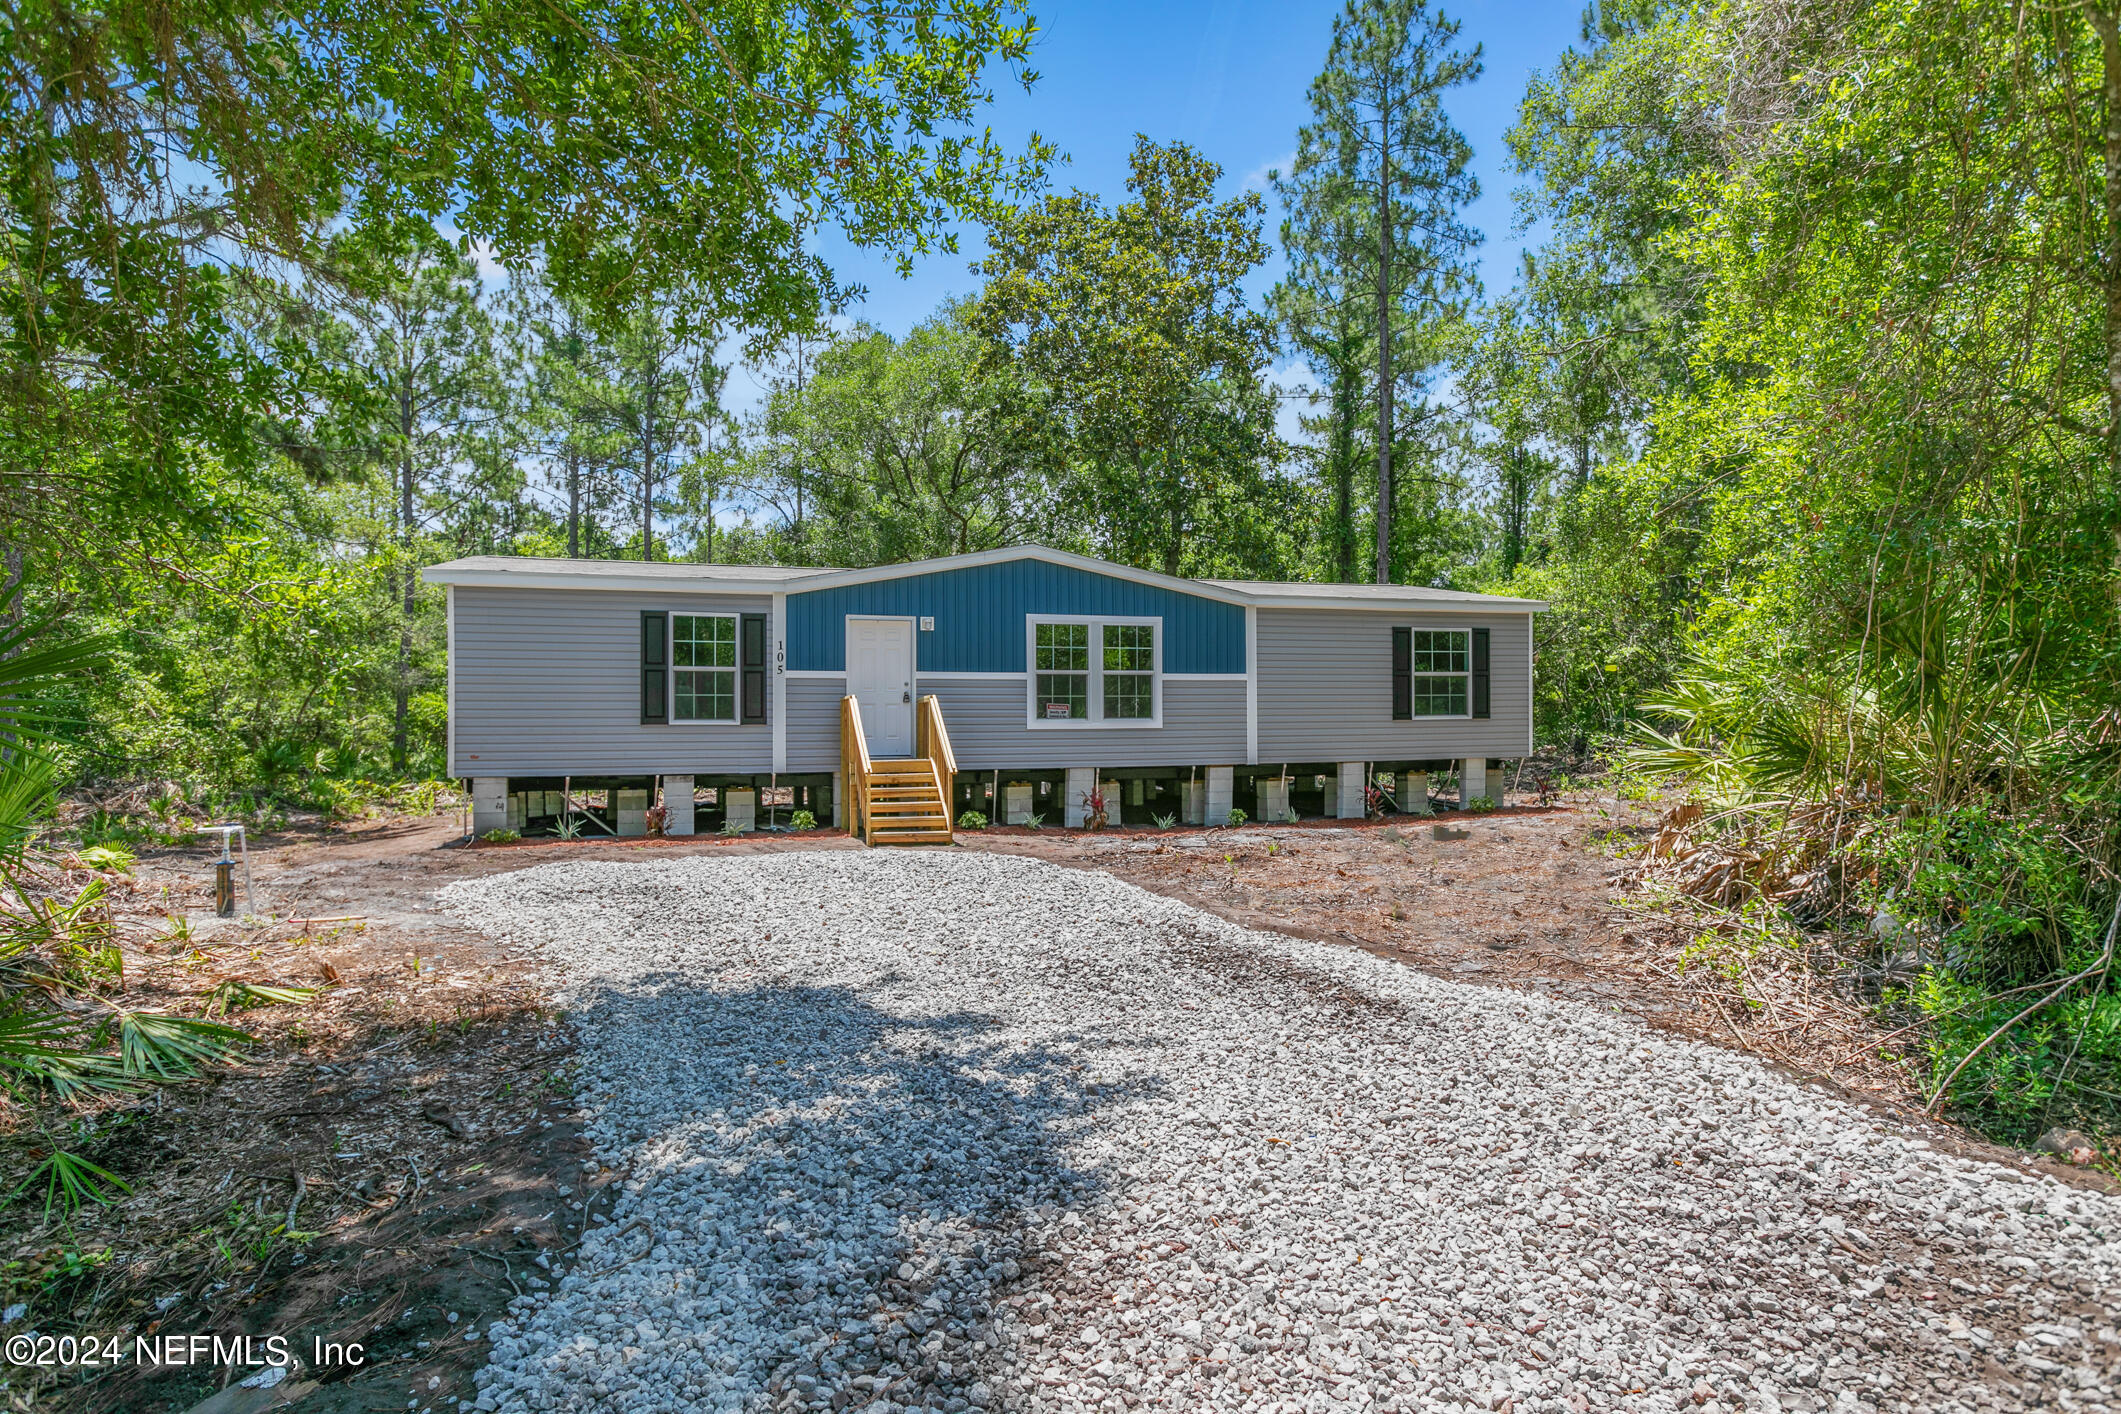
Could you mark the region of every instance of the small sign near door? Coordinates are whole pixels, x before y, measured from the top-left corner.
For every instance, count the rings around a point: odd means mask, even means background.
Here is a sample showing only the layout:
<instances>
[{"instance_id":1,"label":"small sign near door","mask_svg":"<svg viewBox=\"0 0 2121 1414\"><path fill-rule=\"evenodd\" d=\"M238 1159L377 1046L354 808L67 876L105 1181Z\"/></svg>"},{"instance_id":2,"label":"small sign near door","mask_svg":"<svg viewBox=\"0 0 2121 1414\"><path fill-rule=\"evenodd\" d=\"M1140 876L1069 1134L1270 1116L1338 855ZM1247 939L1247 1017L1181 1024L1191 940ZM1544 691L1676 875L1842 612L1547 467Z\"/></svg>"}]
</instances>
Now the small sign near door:
<instances>
[{"instance_id":1,"label":"small sign near door","mask_svg":"<svg viewBox=\"0 0 2121 1414\"><path fill-rule=\"evenodd\" d=\"M935 627L935 618L932 616L921 616L919 620L919 626L922 631L933 631Z\"/></svg>"}]
</instances>

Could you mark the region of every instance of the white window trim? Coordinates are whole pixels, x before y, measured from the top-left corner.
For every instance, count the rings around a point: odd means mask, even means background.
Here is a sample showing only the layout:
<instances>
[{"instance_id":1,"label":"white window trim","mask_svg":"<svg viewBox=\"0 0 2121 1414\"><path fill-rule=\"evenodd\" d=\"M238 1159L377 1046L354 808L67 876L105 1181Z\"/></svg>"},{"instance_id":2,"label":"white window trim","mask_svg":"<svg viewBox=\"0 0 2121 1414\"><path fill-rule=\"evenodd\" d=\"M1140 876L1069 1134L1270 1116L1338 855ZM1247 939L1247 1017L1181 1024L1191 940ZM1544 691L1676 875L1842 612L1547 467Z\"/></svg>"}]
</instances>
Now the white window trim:
<instances>
[{"instance_id":1,"label":"white window trim","mask_svg":"<svg viewBox=\"0 0 2121 1414\"><path fill-rule=\"evenodd\" d=\"M1026 726L1033 730L1113 730L1162 728L1164 701L1163 651L1165 635L1161 616L1055 615L1026 615ZM1085 719L1051 720L1041 716L1037 690L1037 628L1043 624L1068 624L1087 623L1091 645L1089 703L1093 715ZM1154 629L1151 679L1152 693L1152 715L1148 719L1104 719L1102 631L1107 626L1150 626Z\"/></svg>"},{"instance_id":2,"label":"white window trim","mask_svg":"<svg viewBox=\"0 0 2121 1414\"><path fill-rule=\"evenodd\" d=\"M667 683L666 690L668 697L666 717L670 725L724 728L742 725L742 629L741 614L735 611L674 609L669 611ZM675 663L677 638L676 624L679 618L724 618L732 621L737 663L728 670L732 675L734 715L727 719L683 718L677 712L677 676L680 671L725 671L721 669L682 669Z\"/></svg>"},{"instance_id":3,"label":"white window trim","mask_svg":"<svg viewBox=\"0 0 2121 1414\"><path fill-rule=\"evenodd\" d=\"M1404 625L1414 632L1454 632L1463 634L1467 637L1466 651L1467 669L1463 674L1410 671L1410 709L1412 679L1424 677L1462 677L1465 682L1466 712L1459 714L1422 714L1410 712L1409 718L1405 719L1408 724L1439 721L1473 721L1472 669L1472 625L1462 625L1413 622ZM1387 661L1388 685L1391 664Z\"/></svg>"}]
</instances>

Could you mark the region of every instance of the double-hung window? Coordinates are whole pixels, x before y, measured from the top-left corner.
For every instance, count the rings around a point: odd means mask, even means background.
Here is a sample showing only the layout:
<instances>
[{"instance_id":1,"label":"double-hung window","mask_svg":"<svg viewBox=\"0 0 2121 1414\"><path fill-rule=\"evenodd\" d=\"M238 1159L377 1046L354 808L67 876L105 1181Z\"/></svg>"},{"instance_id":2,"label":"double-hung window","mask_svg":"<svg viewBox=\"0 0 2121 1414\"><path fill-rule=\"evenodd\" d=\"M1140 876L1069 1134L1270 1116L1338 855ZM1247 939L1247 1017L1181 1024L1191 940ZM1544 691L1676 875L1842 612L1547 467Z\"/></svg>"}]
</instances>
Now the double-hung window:
<instances>
[{"instance_id":1,"label":"double-hung window","mask_svg":"<svg viewBox=\"0 0 2121 1414\"><path fill-rule=\"evenodd\" d=\"M731 614L675 614L671 616L674 721L684 722L735 722L738 717L738 616Z\"/></svg>"},{"instance_id":2,"label":"double-hung window","mask_svg":"<svg viewBox=\"0 0 2121 1414\"><path fill-rule=\"evenodd\" d=\"M1489 715L1488 629L1432 629L1397 627L1392 630L1392 717L1401 720L1438 717L1481 718Z\"/></svg>"},{"instance_id":3,"label":"double-hung window","mask_svg":"<svg viewBox=\"0 0 2121 1414\"><path fill-rule=\"evenodd\" d=\"M1029 724L1040 727L1067 724L1160 726L1160 680L1161 619L1113 619L1091 618L1035 618L1030 621Z\"/></svg>"},{"instance_id":4,"label":"double-hung window","mask_svg":"<svg viewBox=\"0 0 2121 1414\"><path fill-rule=\"evenodd\" d=\"M1035 694L1040 716L1048 720L1089 720L1091 669L1089 642L1091 625L1084 622L1054 622L1035 624L1036 683Z\"/></svg>"}]
</instances>

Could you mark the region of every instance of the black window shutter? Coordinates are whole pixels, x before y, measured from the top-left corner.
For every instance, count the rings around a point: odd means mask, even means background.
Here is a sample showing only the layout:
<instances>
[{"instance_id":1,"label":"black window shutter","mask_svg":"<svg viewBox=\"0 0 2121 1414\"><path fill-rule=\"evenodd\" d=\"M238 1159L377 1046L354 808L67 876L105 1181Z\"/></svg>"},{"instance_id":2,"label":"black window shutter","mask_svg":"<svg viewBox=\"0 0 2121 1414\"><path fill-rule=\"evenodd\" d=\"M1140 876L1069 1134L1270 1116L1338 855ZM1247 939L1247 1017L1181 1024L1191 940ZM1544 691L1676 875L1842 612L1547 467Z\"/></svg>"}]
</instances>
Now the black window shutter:
<instances>
[{"instance_id":1,"label":"black window shutter","mask_svg":"<svg viewBox=\"0 0 2121 1414\"><path fill-rule=\"evenodd\" d=\"M1411 628L1395 626L1392 631L1392 717L1396 720L1409 720L1412 715L1411 673Z\"/></svg>"},{"instance_id":2,"label":"black window shutter","mask_svg":"<svg viewBox=\"0 0 2121 1414\"><path fill-rule=\"evenodd\" d=\"M762 614L744 614L741 618L740 651L741 677L741 721L745 723L762 723L766 721L767 635L767 616Z\"/></svg>"},{"instance_id":3,"label":"black window shutter","mask_svg":"<svg viewBox=\"0 0 2121 1414\"><path fill-rule=\"evenodd\" d=\"M641 616L640 679L642 724L668 724L668 613L664 611L642 611Z\"/></svg>"},{"instance_id":4,"label":"black window shutter","mask_svg":"<svg viewBox=\"0 0 2121 1414\"><path fill-rule=\"evenodd\" d=\"M1486 718L1490 716L1490 675L1489 630L1485 628L1471 629L1471 717Z\"/></svg>"}]
</instances>

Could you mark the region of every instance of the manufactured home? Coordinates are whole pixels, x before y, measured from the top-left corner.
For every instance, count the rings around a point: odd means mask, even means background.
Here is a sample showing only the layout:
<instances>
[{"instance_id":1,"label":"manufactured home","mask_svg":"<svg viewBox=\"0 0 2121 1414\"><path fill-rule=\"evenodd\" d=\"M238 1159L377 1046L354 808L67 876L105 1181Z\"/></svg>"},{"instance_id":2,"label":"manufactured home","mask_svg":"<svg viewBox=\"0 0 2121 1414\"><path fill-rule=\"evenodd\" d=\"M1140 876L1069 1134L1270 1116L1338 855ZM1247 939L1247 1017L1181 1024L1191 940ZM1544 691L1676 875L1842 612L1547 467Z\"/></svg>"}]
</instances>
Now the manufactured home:
<instances>
[{"instance_id":1,"label":"manufactured home","mask_svg":"<svg viewBox=\"0 0 2121 1414\"><path fill-rule=\"evenodd\" d=\"M1300 812L1360 818L1370 783L1384 782L1399 809L1425 811L1431 777L1455 774L1461 800L1487 795L1489 762L1531 752L1534 601L1413 587L1184 579L1031 545L859 570L490 557L460 558L424 572L448 593L448 761L451 774L471 781L474 830L544 828L596 791L603 827L637 833L658 800L666 833L767 822L773 803L837 822L872 841L945 841L959 812L1077 826L1096 804L1110 821L1284 819Z\"/></svg>"}]
</instances>

